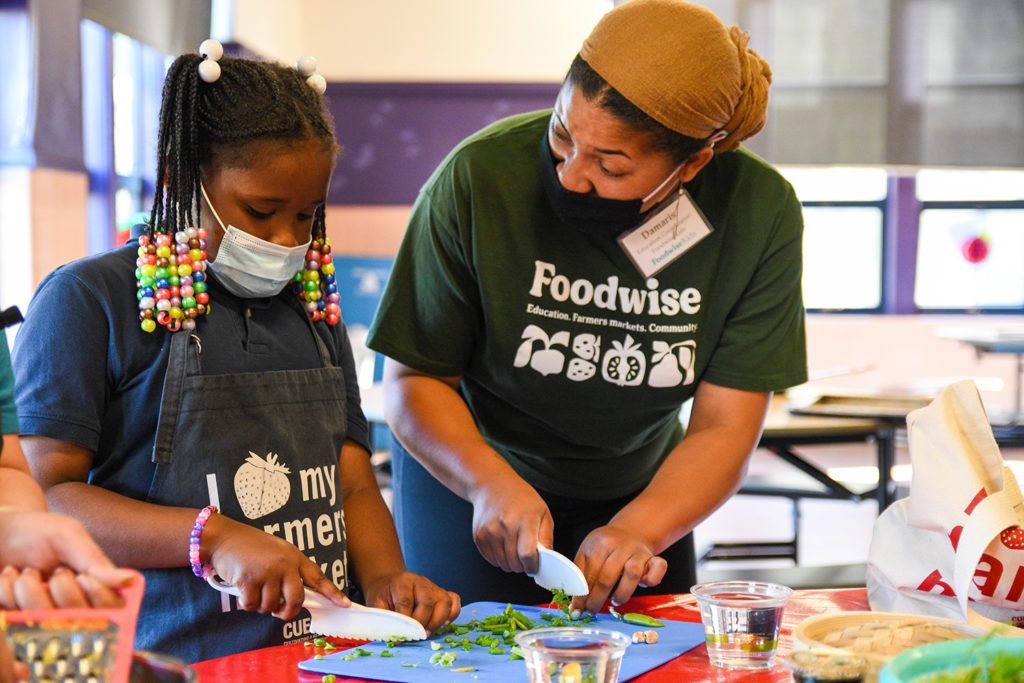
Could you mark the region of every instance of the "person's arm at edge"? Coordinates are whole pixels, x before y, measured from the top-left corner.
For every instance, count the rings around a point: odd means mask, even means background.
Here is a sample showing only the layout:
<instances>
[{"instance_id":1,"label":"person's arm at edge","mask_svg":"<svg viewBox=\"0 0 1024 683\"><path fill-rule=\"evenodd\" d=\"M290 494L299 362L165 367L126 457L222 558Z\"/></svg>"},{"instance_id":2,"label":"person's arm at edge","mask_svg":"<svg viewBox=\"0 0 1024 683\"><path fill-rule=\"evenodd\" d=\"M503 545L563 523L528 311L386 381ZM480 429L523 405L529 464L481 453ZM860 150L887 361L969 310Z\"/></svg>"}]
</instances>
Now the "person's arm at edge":
<instances>
[{"instance_id":1,"label":"person's arm at edge","mask_svg":"<svg viewBox=\"0 0 1024 683\"><path fill-rule=\"evenodd\" d=\"M738 390L701 382L696 392L685 438L672 450L645 489L610 520L609 525L641 539L655 556L682 538L723 504L739 489L746 471L746 465L759 440L772 392L755 392ZM646 584L652 570L656 575L655 585L660 580L665 567L625 567L633 576L625 577L607 575L593 576L585 570L592 595L587 601L587 610L596 611L610 595L616 603L625 602L638 584ZM688 495L678 495L684 485Z\"/></svg>"},{"instance_id":2,"label":"person's arm at edge","mask_svg":"<svg viewBox=\"0 0 1024 683\"><path fill-rule=\"evenodd\" d=\"M20 445L18 434L3 434L3 446L0 458L0 508L12 508L23 510L46 511L47 507L43 491L32 477L30 470Z\"/></svg>"}]
</instances>

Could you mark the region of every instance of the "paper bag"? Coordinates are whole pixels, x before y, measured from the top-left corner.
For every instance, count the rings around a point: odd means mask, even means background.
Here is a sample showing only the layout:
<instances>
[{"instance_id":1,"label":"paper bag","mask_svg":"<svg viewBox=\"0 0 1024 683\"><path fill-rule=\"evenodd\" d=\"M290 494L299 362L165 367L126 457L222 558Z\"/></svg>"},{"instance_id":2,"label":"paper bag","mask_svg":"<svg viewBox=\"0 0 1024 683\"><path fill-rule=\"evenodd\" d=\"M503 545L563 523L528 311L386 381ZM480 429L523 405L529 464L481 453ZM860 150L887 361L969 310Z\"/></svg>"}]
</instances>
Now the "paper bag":
<instances>
[{"instance_id":1,"label":"paper bag","mask_svg":"<svg viewBox=\"0 0 1024 683\"><path fill-rule=\"evenodd\" d=\"M950 385L929 405L907 415L909 447L913 473L909 497L891 504L876 521L870 546L866 581L870 605L873 610L931 615L982 623L972 611L996 621L1024 627L1024 507L1014 473L1005 467L974 381L966 380Z\"/></svg>"}]
</instances>

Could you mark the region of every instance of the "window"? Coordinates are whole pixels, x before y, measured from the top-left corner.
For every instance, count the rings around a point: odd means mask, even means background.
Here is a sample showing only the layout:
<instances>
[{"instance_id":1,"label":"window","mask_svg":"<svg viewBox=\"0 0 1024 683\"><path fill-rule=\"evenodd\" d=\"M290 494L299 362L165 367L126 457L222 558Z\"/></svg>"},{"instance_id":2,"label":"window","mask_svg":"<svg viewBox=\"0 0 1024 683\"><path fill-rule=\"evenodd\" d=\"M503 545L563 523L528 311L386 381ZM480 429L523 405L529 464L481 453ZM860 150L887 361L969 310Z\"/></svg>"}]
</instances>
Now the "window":
<instances>
[{"instance_id":1,"label":"window","mask_svg":"<svg viewBox=\"0 0 1024 683\"><path fill-rule=\"evenodd\" d=\"M914 302L921 309L957 309L1019 312L1024 306L1024 268L1021 264L1024 256L1024 171L972 171L922 170L917 176L917 198L921 203L919 226Z\"/></svg>"},{"instance_id":2,"label":"window","mask_svg":"<svg viewBox=\"0 0 1024 683\"><path fill-rule=\"evenodd\" d=\"M806 308L813 310L876 311L882 307L884 204L887 192L887 178L884 170L875 168L825 168L781 167L780 171L793 185L803 205L804 229L804 256L803 293Z\"/></svg>"},{"instance_id":3,"label":"window","mask_svg":"<svg viewBox=\"0 0 1024 683\"><path fill-rule=\"evenodd\" d=\"M124 242L129 228L148 214L154 190L155 154L161 89L169 58L123 34L115 33L89 20L82 20L82 48L85 145L85 155L90 187L88 241L89 253L95 253Z\"/></svg>"}]
</instances>

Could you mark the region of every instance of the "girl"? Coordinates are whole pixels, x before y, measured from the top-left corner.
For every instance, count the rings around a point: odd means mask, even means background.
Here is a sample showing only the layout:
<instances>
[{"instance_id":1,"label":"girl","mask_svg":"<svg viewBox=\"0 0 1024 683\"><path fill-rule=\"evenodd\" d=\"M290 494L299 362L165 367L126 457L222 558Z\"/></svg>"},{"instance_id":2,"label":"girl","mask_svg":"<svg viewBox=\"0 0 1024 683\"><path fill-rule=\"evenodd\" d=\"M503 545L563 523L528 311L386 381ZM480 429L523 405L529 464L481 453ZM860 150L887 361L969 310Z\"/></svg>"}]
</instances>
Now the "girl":
<instances>
[{"instance_id":1,"label":"girl","mask_svg":"<svg viewBox=\"0 0 1024 683\"><path fill-rule=\"evenodd\" d=\"M342 590L359 586L368 605L400 610L433 630L458 615L459 597L405 570L394 527L370 467L368 426L361 410L350 345L339 317L330 250L324 227L324 203L337 152L332 123L321 98L324 82L309 59L299 61L304 72L268 63L224 57L216 41L205 41L200 56L182 55L169 68L163 91L158 149L157 188L149 226L138 226L129 245L58 268L42 282L31 304L14 352L18 408L24 451L52 509L77 516L116 563L143 569L147 583L135 646L195 661L306 638L309 619L299 616L306 584L342 607L349 603ZM214 572L239 588L242 598L230 601L195 577Z\"/></svg>"}]
</instances>

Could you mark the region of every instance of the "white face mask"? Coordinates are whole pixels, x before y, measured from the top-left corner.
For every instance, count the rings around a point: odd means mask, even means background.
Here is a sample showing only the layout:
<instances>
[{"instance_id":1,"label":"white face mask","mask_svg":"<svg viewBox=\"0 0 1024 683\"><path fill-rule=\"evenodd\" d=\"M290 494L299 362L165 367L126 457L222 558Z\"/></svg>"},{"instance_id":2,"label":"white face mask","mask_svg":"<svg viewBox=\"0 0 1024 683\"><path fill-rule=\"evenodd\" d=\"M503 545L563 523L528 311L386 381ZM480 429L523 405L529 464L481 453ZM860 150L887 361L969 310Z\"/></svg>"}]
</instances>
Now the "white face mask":
<instances>
[{"instance_id":1,"label":"white face mask","mask_svg":"<svg viewBox=\"0 0 1024 683\"><path fill-rule=\"evenodd\" d=\"M225 226L210 201L204 187L200 184L201 191L215 218L224 232L216 258L208 262L209 266L217 275L221 283L234 295L245 298L259 298L275 296L291 281L295 273L302 270L310 242L291 248L285 247L263 240L233 226Z\"/></svg>"}]
</instances>

